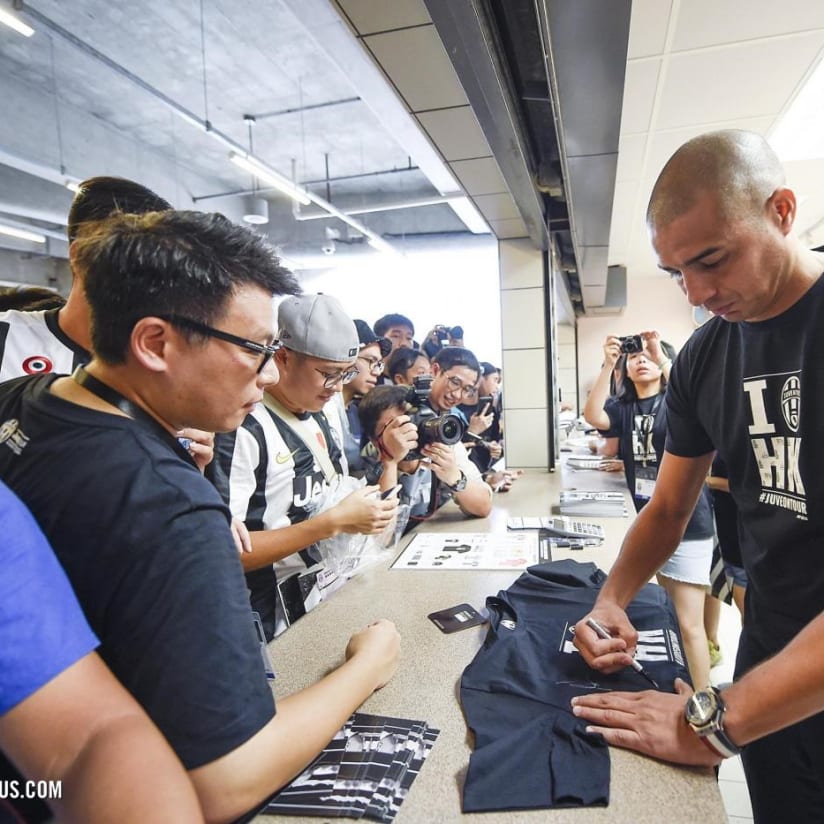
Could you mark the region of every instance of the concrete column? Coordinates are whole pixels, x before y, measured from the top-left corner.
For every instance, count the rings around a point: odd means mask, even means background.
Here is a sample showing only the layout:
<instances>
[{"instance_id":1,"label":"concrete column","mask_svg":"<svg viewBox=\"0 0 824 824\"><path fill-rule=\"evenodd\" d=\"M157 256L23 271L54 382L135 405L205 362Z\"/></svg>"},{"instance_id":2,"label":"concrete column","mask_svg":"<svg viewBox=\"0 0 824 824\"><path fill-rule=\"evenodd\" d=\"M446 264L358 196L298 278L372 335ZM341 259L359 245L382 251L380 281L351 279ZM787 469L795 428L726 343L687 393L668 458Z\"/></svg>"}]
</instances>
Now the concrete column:
<instances>
[{"instance_id":1,"label":"concrete column","mask_svg":"<svg viewBox=\"0 0 824 824\"><path fill-rule=\"evenodd\" d=\"M528 239L501 240L499 247L503 364L503 401L507 466L548 469L554 465L550 452L550 376L548 351L552 350L552 327L547 316L545 253L535 248Z\"/></svg>"}]
</instances>

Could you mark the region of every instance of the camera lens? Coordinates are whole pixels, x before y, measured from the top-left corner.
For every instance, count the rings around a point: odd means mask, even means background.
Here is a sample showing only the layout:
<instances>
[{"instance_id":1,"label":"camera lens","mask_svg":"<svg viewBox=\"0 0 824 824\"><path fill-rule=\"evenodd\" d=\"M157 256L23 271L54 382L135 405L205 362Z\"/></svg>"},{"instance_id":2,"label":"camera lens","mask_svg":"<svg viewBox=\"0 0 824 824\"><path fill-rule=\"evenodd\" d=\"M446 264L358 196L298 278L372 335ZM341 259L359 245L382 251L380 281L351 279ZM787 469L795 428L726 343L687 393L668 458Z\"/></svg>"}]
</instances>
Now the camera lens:
<instances>
[{"instance_id":1,"label":"camera lens","mask_svg":"<svg viewBox=\"0 0 824 824\"><path fill-rule=\"evenodd\" d=\"M455 416L450 415L442 417L440 429L441 441L446 444L453 444L459 441L462 435L462 426L460 420Z\"/></svg>"}]
</instances>

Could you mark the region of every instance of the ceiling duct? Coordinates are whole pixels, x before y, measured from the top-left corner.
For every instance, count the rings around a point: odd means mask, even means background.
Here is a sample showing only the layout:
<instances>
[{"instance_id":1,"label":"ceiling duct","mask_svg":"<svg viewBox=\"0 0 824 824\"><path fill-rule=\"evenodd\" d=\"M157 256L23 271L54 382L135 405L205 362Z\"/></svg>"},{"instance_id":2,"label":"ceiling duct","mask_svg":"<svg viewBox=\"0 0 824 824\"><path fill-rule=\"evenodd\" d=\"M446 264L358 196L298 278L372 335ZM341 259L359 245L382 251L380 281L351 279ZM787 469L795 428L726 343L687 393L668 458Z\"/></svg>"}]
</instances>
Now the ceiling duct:
<instances>
[{"instance_id":1,"label":"ceiling duct","mask_svg":"<svg viewBox=\"0 0 824 824\"><path fill-rule=\"evenodd\" d=\"M598 315L621 315L626 307L627 299L627 270L625 266L612 265L607 268L604 305L587 307L587 314Z\"/></svg>"},{"instance_id":2,"label":"ceiling duct","mask_svg":"<svg viewBox=\"0 0 824 824\"><path fill-rule=\"evenodd\" d=\"M583 294L586 313L600 306L612 314L617 306L607 302L606 256L601 251L608 249L616 173L632 0L574 0L534 0L546 56L547 78L555 111L562 172L568 208L572 243L580 271L584 272ZM624 289L616 288L611 297L613 302L626 295L626 274L624 269ZM596 259L599 272L592 272Z\"/></svg>"}]
</instances>

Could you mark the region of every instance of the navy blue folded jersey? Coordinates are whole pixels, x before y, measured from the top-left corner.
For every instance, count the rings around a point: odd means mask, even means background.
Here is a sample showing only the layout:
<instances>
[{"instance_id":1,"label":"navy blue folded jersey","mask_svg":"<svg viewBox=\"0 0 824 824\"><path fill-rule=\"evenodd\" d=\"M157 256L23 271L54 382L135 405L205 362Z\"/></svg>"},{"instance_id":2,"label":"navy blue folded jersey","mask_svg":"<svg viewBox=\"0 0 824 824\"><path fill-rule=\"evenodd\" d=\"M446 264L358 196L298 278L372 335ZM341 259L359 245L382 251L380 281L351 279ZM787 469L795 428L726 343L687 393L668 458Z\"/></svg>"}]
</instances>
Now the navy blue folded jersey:
<instances>
[{"instance_id":1,"label":"navy blue folded jersey","mask_svg":"<svg viewBox=\"0 0 824 824\"><path fill-rule=\"evenodd\" d=\"M570 702L573 696L595 691L639 691L649 687L643 677L630 667L609 676L589 668L573 644L574 625L591 610L606 575L593 564L564 560L532 566L507 589L486 600L491 622L485 642L461 678L461 704L475 741L463 793L463 812L604 805L609 801L609 757L603 738L585 732L586 723L572 715ZM648 583L626 611L639 634L636 658L663 689L672 691L676 676L689 682L675 613L661 587Z\"/></svg>"}]
</instances>

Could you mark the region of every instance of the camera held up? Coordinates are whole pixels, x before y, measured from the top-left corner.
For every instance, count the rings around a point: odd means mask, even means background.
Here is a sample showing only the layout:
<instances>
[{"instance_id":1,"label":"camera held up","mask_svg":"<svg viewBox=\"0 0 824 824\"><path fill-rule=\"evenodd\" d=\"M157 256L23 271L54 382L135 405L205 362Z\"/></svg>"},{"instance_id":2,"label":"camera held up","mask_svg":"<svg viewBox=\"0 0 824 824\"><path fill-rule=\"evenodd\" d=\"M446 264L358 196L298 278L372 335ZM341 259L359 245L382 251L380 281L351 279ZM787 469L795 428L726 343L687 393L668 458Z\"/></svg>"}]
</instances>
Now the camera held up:
<instances>
[{"instance_id":1,"label":"camera held up","mask_svg":"<svg viewBox=\"0 0 824 824\"><path fill-rule=\"evenodd\" d=\"M410 407L408 414L417 431L418 448L407 453L405 460L414 460L423 457L420 450L427 445L437 443L452 445L460 441L464 434L465 427L463 421L456 415L449 413L439 415L430 405L431 376L417 376L408 393L406 400Z\"/></svg>"},{"instance_id":2,"label":"camera held up","mask_svg":"<svg viewBox=\"0 0 824 824\"><path fill-rule=\"evenodd\" d=\"M438 339L443 342L447 342L450 338L457 339L463 339L464 331L461 326L448 327L445 325L439 325L436 327L438 334Z\"/></svg>"},{"instance_id":3,"label":"camera held up","mask_svg":"<svg viewBox=\"0 0 824 824\"><path fill-rule=\"evenodd\" d=\"M620 345L622 354L633 354L641 352L643 349L643 341L640 335L629 335L625 336L619 337Z\"/></svg>"}]
</instances>

